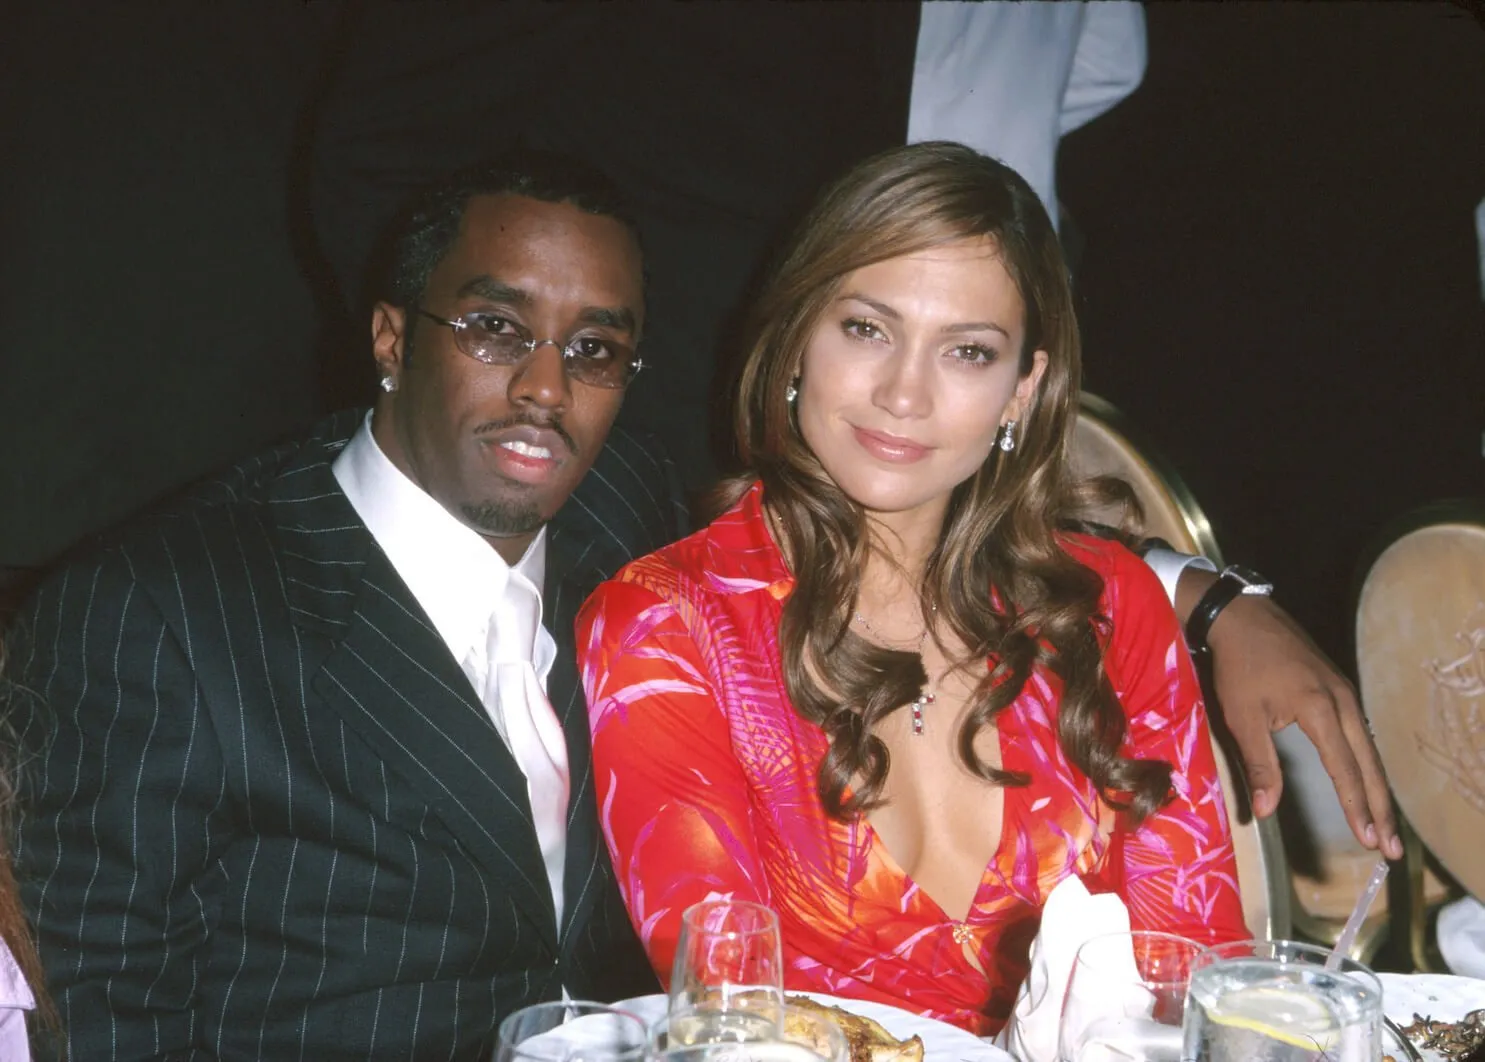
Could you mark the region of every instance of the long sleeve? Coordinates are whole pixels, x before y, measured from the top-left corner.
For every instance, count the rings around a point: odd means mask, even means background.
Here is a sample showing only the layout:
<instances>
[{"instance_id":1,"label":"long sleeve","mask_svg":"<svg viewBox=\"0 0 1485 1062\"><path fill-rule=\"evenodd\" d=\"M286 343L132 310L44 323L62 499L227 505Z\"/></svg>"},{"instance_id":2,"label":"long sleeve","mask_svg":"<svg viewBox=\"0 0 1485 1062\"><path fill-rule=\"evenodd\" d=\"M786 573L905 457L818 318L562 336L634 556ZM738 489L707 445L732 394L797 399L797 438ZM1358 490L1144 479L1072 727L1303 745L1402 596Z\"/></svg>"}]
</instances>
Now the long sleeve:
<instances>
[{"instance_id":1,"label":"long sleeve","mask_svg":"<svg viewBox=\"0 0 1485 1062\"><path fill-rule=\"evenodd\" d=\"M79 1059L192 1059L216 1057L200 1044L195 989L206 962L204 945L210 931L211 853L224 793L224 770L190 662L189 632L174 631L134 575L128 555L113 552L97 567L71 568L43 588L17 630L11 646L15 685L9 712L21 738L24 808L16 868L26 906L35 923L49 984L70 1039L71 1057Z\"/></svg>"},{"instance_id":2,"label":"long sleeve","mask_svg":"<svg viewBox=\"0 0 1485 1062\"><path fill-rule=\"evenodd\" d=\"M1229 824L1199 684L1176 620L1154 573L1123 550L1122 558L1105 598L1115 628L1106 657L1108 671L1129 718L1127 753L1137 758L1161 760L1172 764L1173 799L1123 839L1122 894L1129 907L1132 927L1167 931L1209 943L1248 937L1244 924Z\"/></svg>"},{"instance_id":3,"label":"long sleeve","mask_svg":"<svg viewBox=\"0 0 1485 1062\"><path fill-rule=\"evenodd\" d=\"M703 653L675 608L647 589L630 583L606 583L588 602L579 618L577 637L593 735L593 761L600 820L622 890L640 938L661 980L668 982L683 911L693 903L715 896L769 902L768 887L755 841L749 784L732 748L730 730L708 678Z\"/></svg>"}]
</instances>

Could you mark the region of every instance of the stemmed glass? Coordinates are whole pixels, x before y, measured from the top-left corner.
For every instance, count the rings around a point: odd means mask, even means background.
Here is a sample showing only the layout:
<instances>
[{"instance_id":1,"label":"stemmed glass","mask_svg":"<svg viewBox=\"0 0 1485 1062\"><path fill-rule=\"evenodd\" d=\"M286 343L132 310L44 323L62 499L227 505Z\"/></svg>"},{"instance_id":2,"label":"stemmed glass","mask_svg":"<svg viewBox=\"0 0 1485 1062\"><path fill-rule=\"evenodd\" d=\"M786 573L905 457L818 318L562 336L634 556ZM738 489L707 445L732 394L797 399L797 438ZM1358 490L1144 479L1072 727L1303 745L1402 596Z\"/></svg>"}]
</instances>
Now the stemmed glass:
<instances>
[{"instance_id":1,"label":"stemmed glass","mask_svg":"<svg viewBox=\"0 0 1485 1062\"><path fill-rule=\"evenodd\" d=\"M1091 938L1078 949L1064 998L1059 1031L1058 1062L1111 1062L1128 1059L1137 1062L1180 1062L1184 1006L1193 963L1203 946L1173 934L1138 931L1105 934Z\"/></svg>"},{"instance_id":2,"label":"stemmed glass","mask_svg":"<svg viewBox=\"0 0 1485 1062\"><path fill-rule=\"evenodd\" d=\"M618 1007L597 1003L577 1001L558 1001L532 1005L513 1012L500 1023L494 1062L646 1062L648 1054L648 1029L640 1018Z\"/></svg>"},{"instance_id":3,"label":"stemmed glass","mask_svg":"<svg viewBox=\"0 0 1485 1062\"><path fill-rule=\"evenodd\" d=\"M764 905L745 901L719 900L698 903L684 911L669 991L669 1009L672 1020L684 1015L694 1030L687 1035L702 1039L715 1034L700 1027L706 1025L746 1024L761 1019L779 1029L783 1015L783 970L780 926L777 914Z\"/></svg>"}]
</instances>

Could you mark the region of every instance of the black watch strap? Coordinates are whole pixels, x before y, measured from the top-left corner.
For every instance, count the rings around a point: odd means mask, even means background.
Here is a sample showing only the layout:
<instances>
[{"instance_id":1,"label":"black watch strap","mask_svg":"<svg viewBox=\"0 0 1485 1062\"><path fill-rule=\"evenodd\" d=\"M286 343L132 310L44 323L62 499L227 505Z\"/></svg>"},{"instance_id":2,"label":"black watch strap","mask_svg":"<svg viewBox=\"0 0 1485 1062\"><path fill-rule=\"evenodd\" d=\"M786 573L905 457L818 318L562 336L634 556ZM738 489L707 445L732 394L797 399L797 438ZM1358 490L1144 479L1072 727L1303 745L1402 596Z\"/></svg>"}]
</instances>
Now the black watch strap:
<instances>
[{"instance_id":1,"label":"black watch strap","mask_svg":"<svg viewBox=\"0 0 1485 1062\"><path fill-rule=\"evenodd\" d=\"M1236 597L1244 595L1268 595L1272 593L1273 585L1256 572L1232 564L1224 569L1195 605L1185 625L1185 635L1188 647L1193 654L1202 655L1211 652L1208 640L1211 628L1217 617Z\"/></svg>"}]
</instances>

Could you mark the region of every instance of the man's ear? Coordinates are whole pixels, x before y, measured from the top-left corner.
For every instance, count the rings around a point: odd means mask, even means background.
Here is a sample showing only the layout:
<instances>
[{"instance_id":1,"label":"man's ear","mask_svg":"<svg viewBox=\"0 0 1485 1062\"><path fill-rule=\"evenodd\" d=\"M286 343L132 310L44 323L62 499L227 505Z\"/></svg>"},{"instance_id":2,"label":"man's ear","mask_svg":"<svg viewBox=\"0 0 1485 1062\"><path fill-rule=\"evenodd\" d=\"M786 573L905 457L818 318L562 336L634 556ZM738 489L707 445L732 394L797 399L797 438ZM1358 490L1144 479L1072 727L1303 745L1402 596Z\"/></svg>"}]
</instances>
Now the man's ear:
<instances>
[{"instance_id":1,"label":"man's ear","mask_svg":"<svg viewBox=\"0 0 1485 1062\"><path fill-rule=\"evenodd\" d=\"M384 302L377 302L373 308L372 325L373 354L379 378L384 382L390 380L393 385L386 390L395 390L404 367L405 357L405 332L406 316L403 308Z\"/></svg>"}]
</instances>

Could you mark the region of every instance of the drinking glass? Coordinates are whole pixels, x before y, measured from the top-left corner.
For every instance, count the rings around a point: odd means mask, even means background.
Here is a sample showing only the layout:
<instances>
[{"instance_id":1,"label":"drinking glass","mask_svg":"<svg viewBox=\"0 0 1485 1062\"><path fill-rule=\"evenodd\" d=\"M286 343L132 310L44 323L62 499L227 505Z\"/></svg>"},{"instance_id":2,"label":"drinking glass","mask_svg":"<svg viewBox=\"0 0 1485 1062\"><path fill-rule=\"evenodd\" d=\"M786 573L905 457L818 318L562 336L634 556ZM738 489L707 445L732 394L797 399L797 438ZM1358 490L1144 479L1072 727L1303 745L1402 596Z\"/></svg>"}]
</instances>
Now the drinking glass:
<instances>
[{"instance_id":1,"label":"drinking glass","mask_svg":"<svg viewBox=\"0 0 1485 1062\"><path fill-rule=\"evenodd\" d=\"M1382 989L1378 978L1364 965L1342 958L1333 970L1325 967L1332 953L1322 948L1286 941L1244 941L1208 948L1194 962L1187 1008L1184 1056L1193 1062L1311 1062L1374 1062L1382 1053Z\"/></svg>"},{"instance_id":2,"label":"drinking glass","mask_svg":"<svg viewBox=\"0 0 1485 1062\"><path fill-rule=\"evenodd\" d=\"M640 1018L620 1008L599 1003L576 1001L558 1001L532 1005L513 1012L500 1023L494 1062L647 1062L648 1030Z\"/></svg>"},{"instance_id":3,"label":"drinking glass","mask_svg":"<svg viewBox=\"0 0 1485 1062\"><path fill-rule=\"evenodd\" d=\"M1112 1062L1129 1059L1138 1062L1180 1062L1182 1046L1182 1017L1192 963L1202 951L1201 944L1173 934L1137 931L1105 934L1090 938L1079 948L1072 967L1061 1012L1058 1053L1059 1062Z\"/></svg>"},{"instance_id":4,"label":"drinking glass","mask_svg":"<svg viewBox=\"0 0 1485 1062\"><path fill-rule=\"evenodd\" d=\"M783 972L780 928L777 914L764 905L745 901L720 900L698 903L683 911L681 929L670 982L669 1001L670 1012L706 1010L721 1012L743 1010L766 1016L776 1027L782 1018Z\"/></svg>"},{"instance_id":5,"label":"drinking glass","mask_svg":"<svg viewBox=\"0 0 1485 1062\"><path fill-rule=\"evenodd\" d=\"M837 1025L821 1014L785 1005L779 1023L766 1014L747 1009L720 1011L710 1007L676 1009L651 1027L652 1057L660 1062L849 1062L848 1042Z\"/></svg>"}]
</instances>

